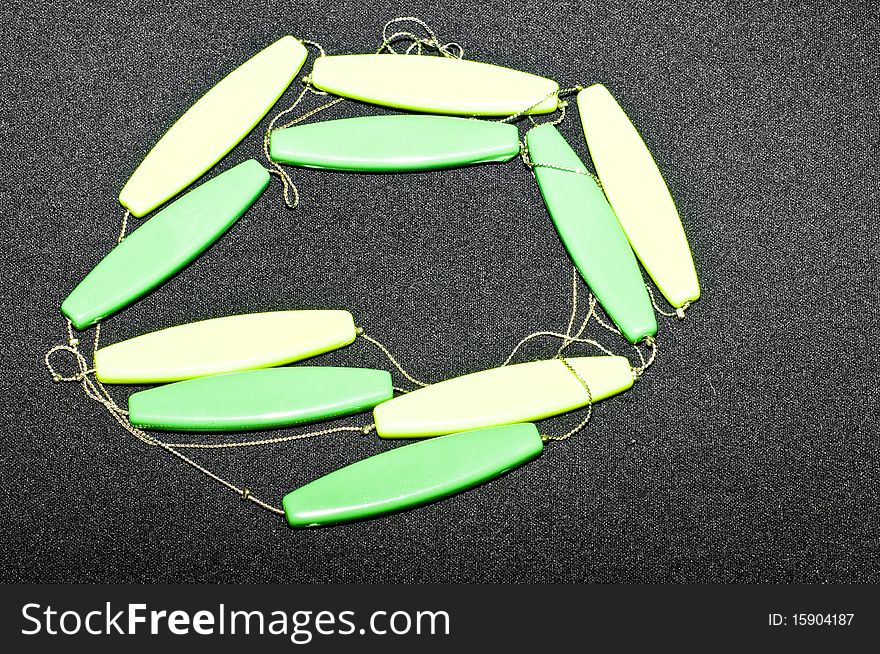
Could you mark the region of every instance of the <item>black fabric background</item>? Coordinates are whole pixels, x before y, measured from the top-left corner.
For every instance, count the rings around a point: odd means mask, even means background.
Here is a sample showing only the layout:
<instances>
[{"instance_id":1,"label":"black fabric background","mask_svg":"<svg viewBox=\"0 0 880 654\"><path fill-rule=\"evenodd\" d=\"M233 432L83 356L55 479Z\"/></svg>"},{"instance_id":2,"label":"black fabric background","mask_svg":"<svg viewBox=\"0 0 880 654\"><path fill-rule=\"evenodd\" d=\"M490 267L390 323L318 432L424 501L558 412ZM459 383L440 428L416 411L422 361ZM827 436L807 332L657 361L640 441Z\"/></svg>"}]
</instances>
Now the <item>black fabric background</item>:
<instances>
[{"instance_id":1,"label":"black fabric background","mask_svg":"<svg viewBox=\"0 0 880 654\"><path fill-rule=\"evenodd\" d=\"M0 192L3 327L2 576L5 581L230 582L877 581L880 544L877 411L878 269L878 17L875 3L675 2L418 3L213 2L129 2L87 9L77 2L5 4L2 11L2 166ZM72 385L52 385L42 363L43 351L63 338L59 302L112 245L122 213L115 196L135 166L172 121L221 76L284 33L318 40L332 53L373 51L384 20L397 15L419 15L474 58L550 76L564 83L602 81L612 90L645 136L679 205L702 283L703 297L684 322L661 321L659 362L635 388L598 406L589 430L563 444L550 444L542 458L478 489L425 508L378 520L315 531L295 531L181 464L131 438ZM298 211L284 209L277 182L218 244L162 288L105 323L106 343L179 323L242 312L296 308L347 308L421 376L434 380L497 365L519 337L538 328L564 328L568 313L568 261L526 168L512 164L399 176L293 172L304 198ZM374 437L342 435L258 450L198 455L199 460L272 501L312 478L389 447ZM360 343L316 361L329 364L384 365L371 346ZM260 132L254 132L212 174L260 152ZM574 113L560 128L586 158L580 127ZM550 356L553 344L543 341L524 352L525 359ZM367 114L369 107L348 103L325 116ZM570 415L546 427L559 430L573 423Z\"/></svg>"}]
</instances>

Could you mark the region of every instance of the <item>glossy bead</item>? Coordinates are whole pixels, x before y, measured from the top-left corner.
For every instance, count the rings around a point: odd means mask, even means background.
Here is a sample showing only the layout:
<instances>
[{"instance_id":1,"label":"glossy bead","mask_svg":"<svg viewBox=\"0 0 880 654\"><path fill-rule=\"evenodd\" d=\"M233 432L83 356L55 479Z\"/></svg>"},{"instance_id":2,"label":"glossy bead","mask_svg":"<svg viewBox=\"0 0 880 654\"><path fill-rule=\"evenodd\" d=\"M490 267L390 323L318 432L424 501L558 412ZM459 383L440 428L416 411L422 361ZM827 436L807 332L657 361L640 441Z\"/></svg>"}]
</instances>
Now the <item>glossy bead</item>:
<instances>
[{"instance_id":1,"label":"glossy bead","mask_svg":"<svg viewBox=\"0 0 880 654\"><path fill-rule=\"evenodd\" d=\"M175 195L201 176L224 156L249 132L253 129L286 89L306 59L306 48L292 36L285 36L257 54L222 79L179 118L150 151L120 192L119 201L136 216L143 216Z\"/></svg>"},{"instance_id":2,"label":"glossy bead","mask_svg":"<svg viewBox=\"0 0 880 654\"><path fill-rule=\"evenodd\" d=\"M446 168L470 164L508 161L519 153L519 136L517 128L513 125L493 121L475 120L443 116L386 115L324 121L277 130L271 134L271 159L282 163L324 169L375 172L396 172Z\"/></svg>"},{"instance_id":3,"label":"glossy bead","mask_svg":"<svg viewBox=\"0 0 880 654\"><path fill-rule=\"evenodd\" d=\"M77 329L84 329L129 305L168 279L203 252L237 221L262 193L269 184L269 173L254 160L247 160L195 188L162 210L114 247L74 289L61 305L61 311Z\"/></svg>"},{"instance_id":4,"label":"glossy bead","mask_svg":"<svg viewBox=\"0 0 880 654\"><path fill-rule=\"evenodd\" d=\"M638 264L626 237L604 194L577 155L554 126L547 124L530 130L526 138L530 157L535 165L534 172L549 213L560 237L577 269L605 311L632 344L657 333L656 317Z\"/></svg>"},{"instance_id":5,"label":"glossy bead","mask_svg":"<svg viewBox=\"0 0 880 654\"><path fill-rule=\"evenodd\" d=\"M148 429L183 431L226 431L274 428L335 418L368 410L393 396L391 376L387 371L361 368L296 366L237 372L186 380L135 393L129 397L129 417L133 425Z\"/></svg>"},{"instance_id":6,"label":"glossy bead","mask_svg":"<svg viewBox=\"0 0 880 654\"><path fill-rule=\"evenodd\" d=\"M458 433L402 446L362 460L324 476L286 495L283 500L283 508L290 527L313 527L373 517L410 508L441 499L488 481L540 455L544 445L535 426L531 424L515 424L501 427Z\"/></svg>"},{"instance_id":7,"label":"glossy bead","mask_svg":"<svg viewBox=\"0 0 880 654\"><path fill-rule=\"evenodd\" d=\"M442 57L381 54L356 54L320 57L315 61L311 79L316 87L334 94L375 104L428 113L483 116L511 115L521 111L537 114L549 113L557 109L558 99L555 94L559 88L557 82L535 75L486 63Z\"/></svg>"},{"instance_id":8,"label":"glossy bead","mask_svg":"<svg viewBox=\"0 0 880 654\"><path fill-rule=\"evenodd\" d=\"M96 376L104 383L153 383L174 381L215 374L276 366L307 358L351 343L356 338L356 329L350 312L333 310L303 310L270 312L230 316L181 325L146 334L99 349L95 358Z\"/></svg>"},{"instance_id":9,"label":"glossy bead","mask_svg":"<svg viewBox=\"0 0 880 654\"><path fill-rule=\"evenodd\" d=\"M692 256L677 209L654 159L633 124L607 89L598 83L581 91L576 98L583 128L592 159L609 201L635 252L647 272L671 305L678 308L699 298L700 290Z\"/></svg>"},{"instance_id":10,"label":"glossy bead","mask_svg":"<svg viewBox=\"0 0 880 654\"><path fill-rule=\"evenodd\" d=\"M590 398L580 381L561 360L554 359L519 364L482 371L443 381L394 398L374 408L374 419L378 435L384 438L410 438L439 435L460 431L542 419L585 406ZM568 357L568 362L589 387L593 403L630 388L634 380L629 361L620 356Z\"/></svg>"}]
</instances>

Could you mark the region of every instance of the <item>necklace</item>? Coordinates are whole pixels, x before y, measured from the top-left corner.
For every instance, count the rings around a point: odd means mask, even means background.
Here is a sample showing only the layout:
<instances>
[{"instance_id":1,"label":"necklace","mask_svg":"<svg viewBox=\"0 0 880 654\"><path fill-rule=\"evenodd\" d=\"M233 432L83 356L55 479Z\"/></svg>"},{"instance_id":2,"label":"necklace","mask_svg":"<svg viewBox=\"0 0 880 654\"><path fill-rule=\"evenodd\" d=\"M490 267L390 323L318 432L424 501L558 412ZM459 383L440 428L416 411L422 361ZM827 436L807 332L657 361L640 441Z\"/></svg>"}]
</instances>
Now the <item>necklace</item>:
<instances>
[{"instance_id":1,"label":"necklace","mask_svg":"<svg viewBox=\"0 0 880 654\"><path fill-rule=\"evenodd\" d=\"M595 403L629 389L657 359L657 313L682 319L701 291L679 214L653 158L623 109L603 85L561 87L549 78L466 59L459 43L442 44L428 25L415 18L397 18L384 25L381 45L375 54L329 55L315 42L284 36L230 73L202 97L160 139L122 189L118 200L126 209L117 244L60 305L67 322L67 343L51 347L44 360L54 382L77 382L88 397L104 406L120 425L143 442L168 452L248 501L285 518L291 527L311 527L377 516L433 501L486 482L540 455L546 442L565 440L587 426ZM360 172L402 172L507 162L518 157L534 175L555 228L572 261L572 311L565 333L539 330L522 338L501 366L430 384L412 376L386 347L343 310L292 310L221 317L169 328L100 348L100 321L139 300L196 258L230 228L266 190L273 174L281 180L285 204L296 209L300 193L283 165ZM347 466L286 494L280 509L210 471L182 451L267 446L344 431L419 440ZM295 102L272 118L262 140L268 169L252 158L228 169L165 205L221 160L273 107L307 60L307 45L319 52ZM372 410L372 422L256 439L173 443L150 432L226 433L288 427L343 417ZM288 365L350 344L359 339L377 348L411 387L397 386L386 369ZM302 123L347 99L418 112ZM558 131L573 93L596 174L592 174ZM637 365L583 334L591 320L627 341L639 357ZM513 364L521 346L537 337L557 338L561 343L554 358ZM542 434L533 422L578 409L585 412L579 424L563 435ZM112 398L106 384L162 384L130 395L126 409ZM641 275L639 261L674 310L661 310ZM588 313L577 326L579 277L589 286ZM57 353L72 355L76 372L61 375L53 360ZM311 95L330 97L321 106L293 117L293 112ZM564 352L576 343L594 347L602 355L567 357ZM94 329L91 357L84 355L76 331ZM142 217L166 205L127 236L128 216ZM392 29L413 22L424 34ZM522 138L516 125L530 125Z\"/></svg>"}]
</instances>

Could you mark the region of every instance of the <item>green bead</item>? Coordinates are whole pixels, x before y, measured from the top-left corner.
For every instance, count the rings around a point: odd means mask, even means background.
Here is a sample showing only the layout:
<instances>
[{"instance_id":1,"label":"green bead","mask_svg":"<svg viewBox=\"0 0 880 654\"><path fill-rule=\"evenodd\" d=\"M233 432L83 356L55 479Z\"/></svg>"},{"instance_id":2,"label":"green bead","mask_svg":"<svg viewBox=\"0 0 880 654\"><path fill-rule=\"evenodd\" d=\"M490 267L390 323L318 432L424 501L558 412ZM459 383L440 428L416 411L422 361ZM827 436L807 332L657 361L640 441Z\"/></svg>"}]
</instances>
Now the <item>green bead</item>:
<instances>
[{"instance_id":1,"label":"green bead","mask_svg":"<svg viewBox=\"0 0 880 654\"><path fill-rule=\"evenodd\" d=\"M535 165L534 171L545 203L559 235L574 264L603 308L630 342L636 343L657 333L656 318L639 268L629 243L604 194L576 154L554 126L547 124L529 131L526 138L530 157ZM548 166L578 170L582 173L559 170Z\"/></svg>"},{"instance_id":2,"label":"green bead","mask_svg":"<svg viewBox=\"0 0 880 654\"><path fill-rule=\"evenodd\" d=\"M367 410L393 397L391 374L383 370L337 367L289 367L246 371L191 379L135 393L129 397L129 416L133 425L149 429L184 431L229 431L274 428L334 418Z\"/></svg>"},{"instance_id":3,"label":"green bead","mask_svg":"<svg viewBox=\"0 0 880 654\"><path fill-rule=\"evenodd\" d=\"M158 213L111 250L75 288L61 305L61 311L77 329L84 329L127 306L158 286L193 260L214 242L255 202L269 184L269 174L256 160L247 160L194 189Z\"/></svg>"},{"instance_id":4,"label":"green bead","mask_svg":"<svg viewBox=\"0 0 880 654\"><path fill-rule=\"evenodd\" d=\"M477 163L508 161L519 153L518 130L513 124L441 116L387 115L334 120L281 129L272 133L270 154L273 161L307 167L348 171L393 172L446 168Z\"/></svg>"},{"instance_id":5,"label":"green bead","mask_svg":"<svg viewBox=\"0 0 880 654\"><path fill-rule=\"evenodd\" d=\"M524 423L447 435L403 446L362 460L324 476L286 495L282 501L288 524L293 527L306 527L326 525L372 517L425 504L468 489L492 479L538 456L543 451L543 443L535 425Z\"/></svg>"}]
</instances>

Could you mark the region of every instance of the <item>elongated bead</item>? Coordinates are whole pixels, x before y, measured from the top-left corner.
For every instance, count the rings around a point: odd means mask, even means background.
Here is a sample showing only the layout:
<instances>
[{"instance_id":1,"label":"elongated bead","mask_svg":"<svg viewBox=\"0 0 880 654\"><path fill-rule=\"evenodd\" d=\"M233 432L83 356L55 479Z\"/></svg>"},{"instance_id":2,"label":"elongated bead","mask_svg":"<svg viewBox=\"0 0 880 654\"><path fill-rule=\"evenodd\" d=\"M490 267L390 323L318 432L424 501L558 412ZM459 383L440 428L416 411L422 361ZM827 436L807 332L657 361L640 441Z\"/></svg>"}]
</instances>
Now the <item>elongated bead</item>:
<instances>
[{"instance_id":1,"label":"elongated bead","mask_svg":"<svg viewBox=\"0 0 880 654\"><path fill-rule=\"evenodd\" d=\"M443 381L397 397L374 408L374 419L378 435L384 438L410 438L440 435L460 431L542 419L584 406L591 400L596 402L629 388L634 382L629 360L620 356L569 357L566 360L577 376L559 359L531 362L486 370ZM589 395L580 380L589 386Z\"/></svg>"},{"instance_id":2,"label":"elongated bead","mask_svg":"<svg viewBox=\"0 0 880 654\"><path fill-rule=\"evenodd\" d=\"M629 341L635 343L657 332L656 318L638 264L627 239L604 194L577 155L554 126L546 124L529 131L527 137L529 155L535 165L534 170L545 203L559 235L577 269L609 316Z\"/></svg>"},{"instance_id":3,"label":"elongated bead","mask_svg":"<svg viewBox=\"0 0 880 654\"><path fill-rule=\"evenodd\" d=\"M334 418L367 410L393 396L391 377L387 371L361 368L297 366L244 371L197 378L170 384L132 394L129 398L129 417L133 425L144 428L179 431L235 431L282 427Z\"/></svg>"},{"instance_id":4,"label":"elongated bead","mask_svg":"<svg viewBox=\"0 0 880 654\"><path fill-rule=\"evenodd\" d=\"M540 114L553 112L558 106L558 84L552 80L512 69L480 62L442 57L377 54L356 54L319 57L315 62L311 78L316 87L334 94L379 105L430 113L483 116L511 115L520 112Z\"/></svg>"},{"instance_id":5,"label":"elongated bead","mask_svg":"<svg viewBox=\"0 0 880 654\"><path fill-rule=\"evenodd\" d=\"M307 358L351 343L356 338L356 329L350 312L335 310L305 310L301 311L280 311L230 316L181 325L149 333L99 349L95 358L96 375L100 381L107 383L154 383L175 381L216 374L275 366Z\"/></svg>"},{"instance_id":6,"label":"elongated bead","mask_svg":"<svg viewBox=\"0 0 880 654\"><path fill-rule=\"evenodd\" d=\"M256 160L247 160L197 187L171 204L130 234L107 254L74 289L61 305L61 311L77 329L84 329L129 305L167 280L203 252L237 221L262 193L269 183L269 174Z\"/></svg>"},{"instance_id":7,"label":"elongated bead","mask_svg":"<svg viewBox=\"0 0 880 654\"><path fill-rule=\"evenodd\" d=\"M305 46L291 36L285 36L255 55L221 80L180 117L150 151L120 192L119 201L136 216L143 216L171 198L201 176L231 150L262 118L276 102L301 68L306 58Z\"/></svg>"},{"instance_id":8,"label":"elongated bead","mask_svg":"<svg viewBox=\"0 0 880 654\"><path fill-rule=\"evenodd\" d=\"M445 168L470 164L508 161L519 153L519 138L516 126L499 122L467 119L443 116L389 115L333 120L286 128L272 132L270 153L273 160L283 163L322 169L374 172L398 172Z\"/></svg>"},{"instance_id":9,"label":"elongated bead","mask_svg":"<svg viewBox=\"0 0 880 654\"><path fill-rule=\"evenodd\" d=\"M673 307L679 308L700 298L700 289L691 253L677 209L664 180L649 150L626 114L604 86L596 83L580 92L577 99L582 125L592 159L606 194L638 258L661 292Z\"/></svg>"},{"instance_id":10,"label":"elongated bead","mask_svg":"<svg viewBox=\"0 0 880 654\"><path fill-rule=\"evenodd\" d=\"M373 517L410 508L441 499L488 481L540 455L544 445L535 426L531 424L517 424L494 428L452 434L399 447L357 462L318 479L286 495L282 501L287 523L292 527L313 527Z\"/></svg>"}]
</instances>

